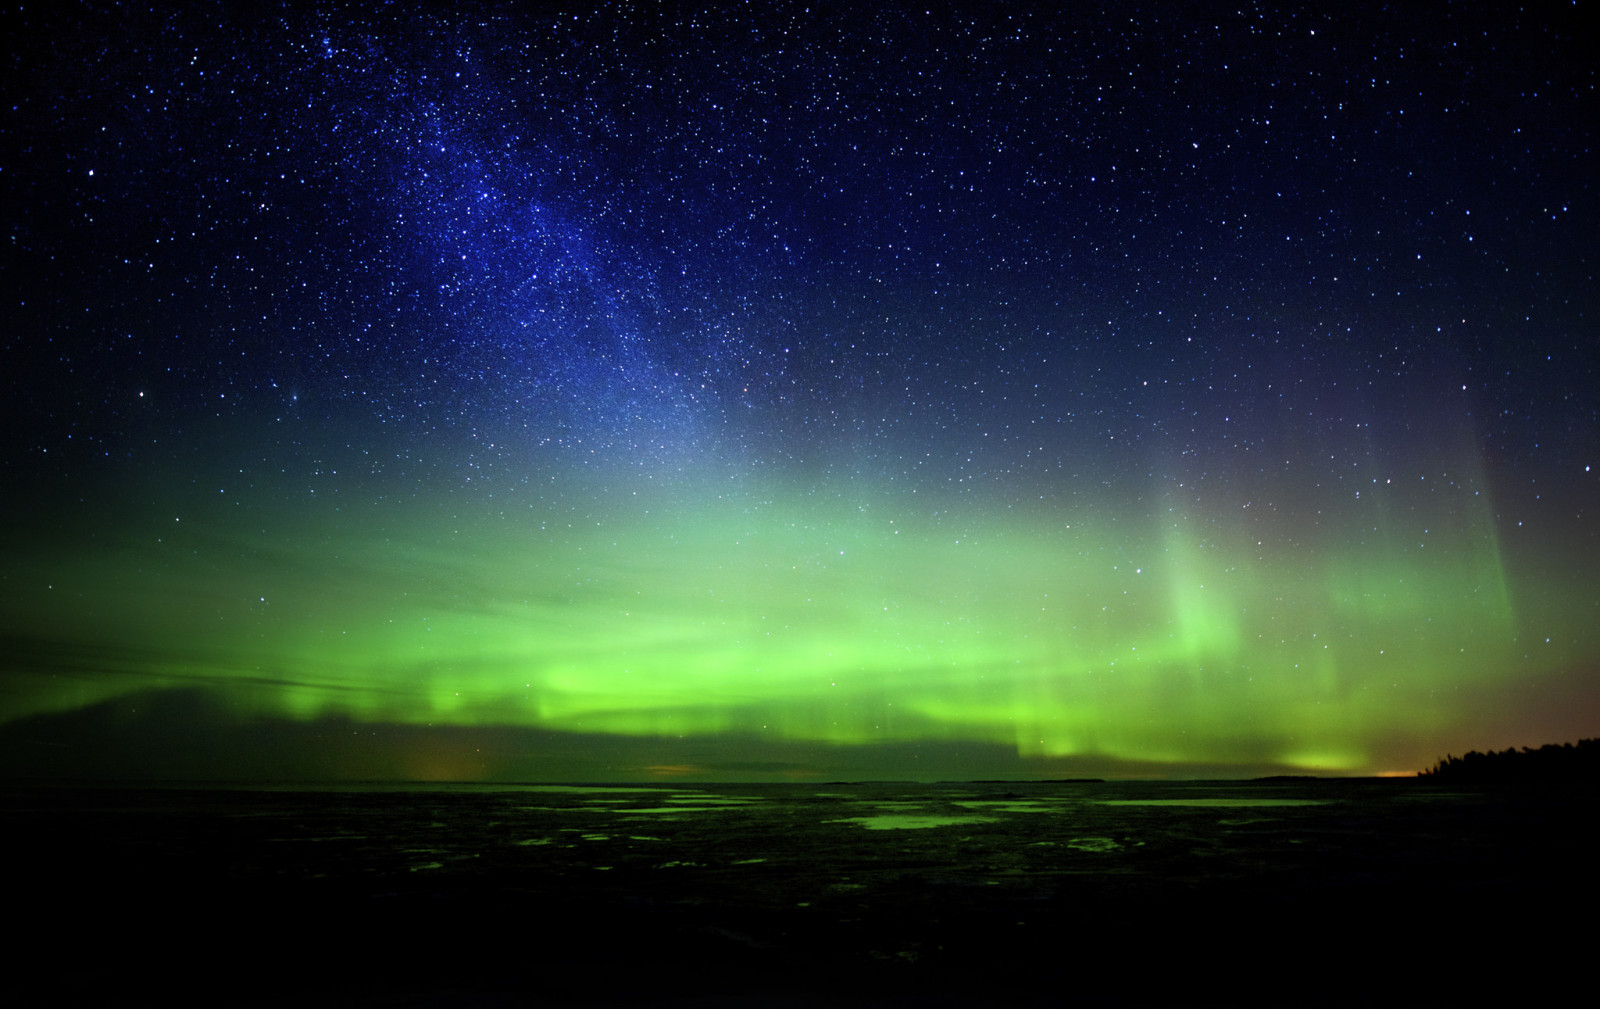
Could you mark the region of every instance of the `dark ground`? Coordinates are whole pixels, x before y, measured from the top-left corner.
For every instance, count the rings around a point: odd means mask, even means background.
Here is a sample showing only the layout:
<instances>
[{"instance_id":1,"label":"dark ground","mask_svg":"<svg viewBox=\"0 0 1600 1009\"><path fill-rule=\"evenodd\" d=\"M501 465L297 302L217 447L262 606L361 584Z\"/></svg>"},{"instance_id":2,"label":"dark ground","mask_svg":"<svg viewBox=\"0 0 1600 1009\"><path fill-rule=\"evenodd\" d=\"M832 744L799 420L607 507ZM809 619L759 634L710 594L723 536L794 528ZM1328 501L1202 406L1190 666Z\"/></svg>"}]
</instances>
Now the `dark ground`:
<instances>
[{"instance_id":1,"label":"dark ground","mask_svg":"<svg viewBox=\"0 0 1600 1009\"><path fill-rule=\"evenodd\" d=\"M959 1005L1551 1001L1573 980L1591 990L1594 789L1447 787L1373 780L1238 783L735 785L559 790L465 786L328 791L7 788L0 795L11 881L6 918L22 927L0 995L7 1003L263 1005ZM921 817L960 819L912 830Z\"/></svg>"}]
</instances>

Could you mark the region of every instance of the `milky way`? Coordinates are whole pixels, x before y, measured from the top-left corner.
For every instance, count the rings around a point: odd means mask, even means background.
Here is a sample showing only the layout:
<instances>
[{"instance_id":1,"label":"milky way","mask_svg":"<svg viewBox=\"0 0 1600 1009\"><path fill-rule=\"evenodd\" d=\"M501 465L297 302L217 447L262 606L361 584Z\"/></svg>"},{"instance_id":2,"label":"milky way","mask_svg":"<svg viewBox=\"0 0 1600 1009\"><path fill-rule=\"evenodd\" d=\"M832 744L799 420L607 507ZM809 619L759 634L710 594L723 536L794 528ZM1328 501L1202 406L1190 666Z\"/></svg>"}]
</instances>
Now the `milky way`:
<instances>
[{"instance_id":1,"label":"milky way","mask_svg":"<svg viewBox=\"0 0 1600 1009\"><path fill-rule=\"evenodd\" d=\"M626 7L539 12L392 6L366 20L330 6L247 20L199 5L174 12L43 10L10 15L0 180L4 193L5 545L0 583L0 730L17 773L273 774L275 754L313 747L283 775L634 778L660 773L860 777L1413 771L1445 753L1592 736L1600 719L1596 327L1596 72L1576 5L1452 12L1158 5L1063 12L1042 8L780 8L699 15Z\"/></svg>"}]
</instances>

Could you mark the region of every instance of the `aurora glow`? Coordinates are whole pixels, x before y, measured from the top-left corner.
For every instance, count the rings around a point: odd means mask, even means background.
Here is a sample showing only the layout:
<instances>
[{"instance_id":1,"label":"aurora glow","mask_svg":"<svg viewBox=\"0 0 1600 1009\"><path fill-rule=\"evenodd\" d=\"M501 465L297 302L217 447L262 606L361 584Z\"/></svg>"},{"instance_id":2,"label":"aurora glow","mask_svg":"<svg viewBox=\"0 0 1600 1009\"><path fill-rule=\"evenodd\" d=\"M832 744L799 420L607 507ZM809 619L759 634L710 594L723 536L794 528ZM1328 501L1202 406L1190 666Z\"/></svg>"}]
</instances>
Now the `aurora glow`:
<instances>
[{"instance_id":1,"label":"aurora glow","mask_svg":"<svg viewBox=\"0 0 1600 1009\"><path fill-rule=\"evenodd\" d=\"M199 111L143 120L117 104L93 121L128 141L116 149L44 109L59 83L25 55L13 98L50 141L4 171L14 244L5 356L11 388L0 711L15 746L42 743L79 712L182 688L211 695L231 725L317 724L567 734L593 752L561 769L608 780L762 764L776 773L871 777L877 747L981 748L972 776L1061 774L1097 761L1159 773L1413 770L1451 752L1594 735L1600 657L1600 577L1595 576L1594 211L1587 127L1544 138L1531 189L1507 196L1502 169L1396 187L1319 239L1309 221L1368 185L1322 155L1194 155L1218 137L1171 138L1201 178L1186 184L1141 161L1139 131L1117 126L1099 154L976 153L890 116L881 52L846 74L866 125L747 137L750 117L800 113L753 98L764 79L810 80L783 60L726 68L716 46L684 57L723 68L697 92L636 41L553 77L567 100L616 67L679 81L678 101L733 101L729 121L708 110L639 112L617 162L597 149L624 96L559 128L515 113L527 74L561 62L559 22L348 24L319 13L311 52L280 26L248 53L235 34L178 19L161 31L231 56L244 110L282 111L289 124L271 136L242 125L245 155L207 154L234 194L208 211L183 188L155 197L138 175ZM938 167L827 175L850 198L795 221L781 180L746 165L730 185L774 219L764 238L691 185L720 162L694 147L648 184L630 158L708 133L751 158L887 144L896 132ZM929 194L970 170L987 181L949 212L994 214L985 230L860 210L899 184ZM1121 157L1147 180L1053 233L1031 218L1028 174L1086 200ZM1306 84L1264 144L1314 151L1318 109L1344 90ZM1048 71L1013 54L973 72L1067 102ZM1113 36L1033 19L1024 35L1102 57ZM1220 196L1217 179L1266 157L1281 173L1243 196ZM530 136L596 174L581 185L545 177ZM172 38L135 52L170 83L191 80ZM526 754L456 767L462 777L541 776ZM1434 108L1409 143L1456 151L1455 119ZM910 51L912 62L943 68L960 51L948 25ZM1160 126L1172 97L1134 89L1118 107ZM1394 91L1454 96L1463 85L1395 69ZM1495 66L1502 75L1561 74L1514 44ZM333 775L417 772L405 758L369 755ZM63 18L34 32L93 54L86 27ZM1154 41L1111 58L1124 78L1154 61ZM1012 127L1043 143L1056 121L1023 109ZM1388 117L1387 96L1340 131L1360 135ZM1318 25L1340 38L1366 37L1366 14ZM1267 99L1247 89L1217 121L1243 120ZM580 208L599 194L631 208L620 216ZM1512 258L1537 227L1547 259ZM110 226L91 234L68 213L79 206ZM1398 172L1382 146L1349 148ZM628 18L580 16L581 34ZM290 114L300 92L329 104ZM1226 217L1270 219L1242 233Z\"/></svg>"}]
</instances>

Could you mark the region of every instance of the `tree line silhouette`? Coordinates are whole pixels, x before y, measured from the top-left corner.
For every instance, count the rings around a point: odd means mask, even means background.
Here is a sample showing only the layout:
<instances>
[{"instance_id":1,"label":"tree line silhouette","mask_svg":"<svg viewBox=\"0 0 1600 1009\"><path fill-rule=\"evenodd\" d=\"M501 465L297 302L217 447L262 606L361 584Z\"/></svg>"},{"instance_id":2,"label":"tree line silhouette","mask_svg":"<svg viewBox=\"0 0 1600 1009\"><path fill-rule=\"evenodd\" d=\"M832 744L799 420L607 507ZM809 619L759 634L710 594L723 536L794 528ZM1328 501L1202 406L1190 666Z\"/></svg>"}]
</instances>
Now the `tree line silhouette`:
<instances>
[{"instance_id":1,"label":"tree line silhouette","mask_svg":"<svg viewBox=\"0 0 1600 1009\"><path fill-rule=\"evenodd\" d=\"M1548 744L1536 749L1526 747L1486 753L1471 751L1460 757L1448 755L1429 769L1419 772L1419 777L1436 781L1463 782L1517 782L1526 781L1557 782L1600 781L1600 739L1583 739L1576 743Z\"/></svg>"}]
</instances>

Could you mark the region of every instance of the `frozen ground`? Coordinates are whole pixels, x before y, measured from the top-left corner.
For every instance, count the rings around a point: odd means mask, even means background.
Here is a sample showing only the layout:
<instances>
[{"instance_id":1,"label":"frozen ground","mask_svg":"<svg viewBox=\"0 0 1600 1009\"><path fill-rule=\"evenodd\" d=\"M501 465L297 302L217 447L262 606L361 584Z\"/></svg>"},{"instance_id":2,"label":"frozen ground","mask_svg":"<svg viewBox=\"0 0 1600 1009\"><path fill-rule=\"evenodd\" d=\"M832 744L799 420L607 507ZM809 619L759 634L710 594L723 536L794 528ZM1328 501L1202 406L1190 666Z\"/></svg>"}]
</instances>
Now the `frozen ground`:
<instances>
[{"instance_id":1,"label":"frozen ground","mask_svg":"<svg viewBox=\"0 0 1600 1009\"><path fill-rule=\"evenodd\" d=\"M848 1005L1130 1003L1224 999L1231 1003L1482 997L1500 986L1524 1000L1577 967L1579 933L1558 923L1594 907L1590 792L1439 789L1410 781L1291 781L1242 783L712 785L675 787L463 786L353 790L10 789L1 794L16 896L10 914L31 936L7 982L15 994L54 991L114 1000L277 1005ZM67 949L77 966L69 975L44 974L35 955Z\"/></svg>"}]
</instances>

